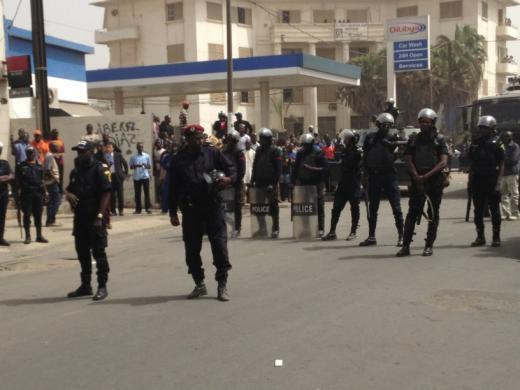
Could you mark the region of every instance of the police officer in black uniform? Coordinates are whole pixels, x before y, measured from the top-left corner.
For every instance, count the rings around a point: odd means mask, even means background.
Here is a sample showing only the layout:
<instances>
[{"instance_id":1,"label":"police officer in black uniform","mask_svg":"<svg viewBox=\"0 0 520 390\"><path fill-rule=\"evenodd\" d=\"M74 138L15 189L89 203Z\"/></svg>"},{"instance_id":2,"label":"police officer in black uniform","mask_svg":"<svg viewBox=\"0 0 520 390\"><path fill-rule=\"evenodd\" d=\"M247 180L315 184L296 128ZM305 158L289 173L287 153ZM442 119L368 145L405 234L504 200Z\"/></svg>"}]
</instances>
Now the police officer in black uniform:
<instances>
[{"instance_id":1,"label":"police officer in black uniform","mask_svg":"<svg viewBox=\"0 0 520 390\"><path fill-rule=\"evenodd\" d=\"M439 221L439 211L443 193L445 178L442 170L447 166L449 151L443 136L437 132L436 126L437 114L433 110L426 108L419 112L418 119L421 132L409 138L405 151L405 159L412 181L409 197L409 209L405 223L403 241L403 246L396 256L401 257L410 255L410 245L413 240L415 225L423 212L425 204L427 204L428 228L423 256L431 256L433 252L433 245L436 238Z\"/></svg>"},{"instance_id":2,"label":"police officer in black uniform","mask_svg":"<svg viewBox=\"0 0 520 390\"><path fill-rule=\"evenodd\" d=\"M279 238L279 216L278 193L278 185L282 169L282 150L273 144L273 136L272 131L266 128L262 128L259 132L259 136L260 146L257 148L253 165L251 182L251 186L263 189L268 193L270 201L270 213L272 217L273 224L271 237L275 239Z\"/></svg>"},{"instance_id":3,"label":"police officer in black uniform","mask_svg":"<svg viewBox=\"0 0 520 390\"><path fill-rule=\"evenodd\" d=\"M13 181L14 175L9 164L7 160L0 159L0 246L10 246L9 242L4 239L5 223L8 202L9 192L8 184ZM3 143L0 142L0 157L3 150Z\"/></svg>"},{"instance_id":4,"label":"police officer in black uniform","mask_svg":"<svg viewBox=\"0 0 520 390\"><path fill-rule=\"evenodd\" d=\"M395 99L391 98L388 98L386 102L386 108L384 112L387 113L391 114L394 120L394 123L398 121L397 120L400 114L399 108L395 106Z\"/></svg>"},{"instance_id":5,"label":"police officer in black uniform","mask_svg":"<svg viewBox=\"0 0 520 390\"><path fill-rule=\"evenodd\" d=\"M242 202L243 179L245 175L245 168L246 164L244 152L239 146L240 134L237 130L232 130L226 137L226 143L223 150L224 155L234 164L237 173L235 184L233 185L235 194L234 195L234 213L235 225L232 237L235 238L240 237L242 217Z\"/></svg>"},{"instance_id":6,"label":"police officer in black uniform","mask_svg":"<svg viewBox=\"0 0 520 390\"><path fill-rule=\"evenodd\" d=\"M234 123L234 129L238 131L240 127L240 125L244 125L246 134L250 134L254 131L249 121L243 119L243 114L239 112L238 112L234 115L236 116L236 120Z\"/></svg>"},{"instance_id":7,"label":"police officer in black uniform","mask_svg":"<svg viewBox=\"0 0 520 390\"><path fill-rule=\"evenodd\" d=\"M42 232L42 215L44 204L48 198L48 195L43 180L43 168L36 157L36 150L30 145L26 150L27 159L18 165L16 174L20 189L20 198L23 215L23 224L25 232L25 244L30 244L32 240L30 231L31 219L32 214L36 231L36 241L40 243L48 243L48 240L43 237Z\"/></svg>"},{"instance_id":8,"label":"police officer in black uniform","mask_svg":"<svg viewBox=\"0 0 520 390\"><path fill-rule=\"evenodd\" d=\"M79 288L69 293L67 297L72 298L92 295L91 278L92 269L91 256L96 260L98 289L92 300L98 301L104 299L108 296L107 287L108 275L110 270L106 252L106 248L108 244L106 225L104 218L104 211L109 207L111 190L111 175L109 167L93 157L94 146L86 141L82 141L71 149L77 152L77 157L74 162L74 168L71 172L69 184L65 191L65 195L74 212L73 231L76 251L81 267L81 284Z\"/></svg>"},{"instance_id":9,"label":"police officer in black uniform","mask_svg":"<svg viewBox=\"0 0 520 390\"><path fill-rule=\"evenodd\" d=\"M382 190L384 190L392 208L393 213L398 234L398 239L397 246L402 246L402 237L404 225L400 202L400 194L398 186L397 173L394 165L395 157L395 152L398 146L396 137L390 135L389 131L395 123L393 116L387 113L381 113L375 121L379 131L367 135L363 148L365 179L364 179L368 187L364 189L368 191L369 209L368 221L369 223L369 237L364 241L360 243L360 246L369 246L377 244L375 234L377 223L378 212Z\"/></svg>"},{"instance_id":10,"label":"police officer in black uniform","mask_svg":"<svg viewBox=\"0 0 520 390\"><path fill-rule=\"evenodd\" d=\"M319 236L322 237L324 232L324 221L325 217L324 204L324 181L327 168L327 162L322 151L314 147L314 136L309 133L305 133L300 138L301 149L297 153L294 167L291 178L291 184L301 186L315 186L317 190L318 200L318 224Z\"/></svg>"},{"instance_id":11,"label":"police officer in black uniform","mask_svg":"<svg viewBox=\"0 0 520 390\"><path fill-rule=\"evenodd\" d=\"M234 166L222 152L216 148L203 146L203 140L204 128L198 125L189 125L182 130L186 138L186 145L172 158L170 173L170 218L173 226L179 226L178 209L182 211L182 229L188 269L196 285L194 289L187 297L191 299L207 295L207 291L204 281L205 276L200 252L204 233L208 235L213 255L213 263L216 268L215 278L218 283L218 299L222 301L229 301L227 286L228 272L232 267L229 261L227 242L227 232L223 206L218 191L232 185L236 180L236 170Z\"/></svg>"},{"instance_id":12,"label":"police officer in black uniform","mask_svg":"<svg viewBox=\"0 0 520 390\"><path fill-rule=\"evenodd\" d=\"M470 160L470 178L474 208L474 220L477 232L477 238L471 245L475 247L485 245L486 241L484 229L484 212L489 205L492 220L493 234L492 247L499 247L501 243L500 235L501 219L500 205L501 197L499 182L503 173L504 165L504 149L496 133L496 121L494 117L490 116L484 116L479 119L478 126L480 134L473 142L470 148L468 156Z\"/></svg>"},{"instance_id":13,"label":"police officer in black uniform","mask_svg":"<svg viewBox=\"0 0 520 390\"><path fill-rule=\"evenodd\" d=\"M351 215L351 228L350 233L346 240L349 241L356 239L360 216L361 179L362 173L362 151L357 145L357 141L354 133L349 130L344 130L339 137L343 140L344 149L341 153L340 167L341 165L341 176L338 187L335 193L332 211L330 232L321 240L328 241L337 239L336 229L341 213L348 201L350 203Z\"/></svg>"}]
</instances>

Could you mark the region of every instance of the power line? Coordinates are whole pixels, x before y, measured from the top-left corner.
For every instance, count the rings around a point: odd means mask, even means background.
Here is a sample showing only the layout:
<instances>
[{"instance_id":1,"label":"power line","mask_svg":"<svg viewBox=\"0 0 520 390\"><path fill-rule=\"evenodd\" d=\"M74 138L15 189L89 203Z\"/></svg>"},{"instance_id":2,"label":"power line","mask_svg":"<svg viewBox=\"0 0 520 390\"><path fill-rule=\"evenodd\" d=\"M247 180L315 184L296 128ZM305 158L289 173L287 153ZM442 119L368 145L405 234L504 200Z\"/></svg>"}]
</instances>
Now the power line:
<instances>
[{"instance_id":1,"label":"power line","mask_svg":"<svg viewBox=\"0 0 520 390\"><path fill-rule=\"evenodd\" d=\"M7 28L8 30L12 28L18 14L21 4L23 0L19 0L17 7L15 11L15 13L12 19L10 24Z\"/></svg>"}]
</instances>

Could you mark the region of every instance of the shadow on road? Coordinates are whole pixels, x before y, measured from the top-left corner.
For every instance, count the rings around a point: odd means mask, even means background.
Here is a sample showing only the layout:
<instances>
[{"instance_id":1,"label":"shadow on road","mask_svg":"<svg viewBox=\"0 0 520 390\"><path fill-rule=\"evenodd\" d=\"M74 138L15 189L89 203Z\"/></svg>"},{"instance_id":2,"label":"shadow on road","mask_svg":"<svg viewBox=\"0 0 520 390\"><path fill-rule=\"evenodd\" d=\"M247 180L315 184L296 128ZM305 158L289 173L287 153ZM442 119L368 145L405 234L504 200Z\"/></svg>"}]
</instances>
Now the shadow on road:
<instances>
[{"instance_id":1,"label":"shadow on road","mask_svg":"<svg viewBox=\"0 0 520 390\"><path fill-rule=\"evenodd\" d=\"M192 300L187 299L186 295L179 295L175 296L162 296L140 297L134 297L115 299L108 299L102 302L92 303L98 305L119 305L142 306L158 304L162 304L175 301L179 301L192 302L204 300L215 300L216 298L208 296L199 298Z\"/></svg>"},{"instance_id":2,"label":"shadow on road","mask_svg":"<svg viewBox=\"0 0 520 390\"><path fill-rule=\"evenodd\" d=\"M500 248L493 248L489 246L483 247L481 252L475 255L475 257L484 258L505 258L513 260L520 262L520 237L516 237L505 240L503 240Z\"/></svg>"},{"instance_id":3,"label":"shadow on road","mask_svg":"<svg viewBox=\"0 0 520 390\"><path fill-rule=\"evenodd\" d=\"M80 300L84 300L91 299L91 297L77 298L73 299L65 297L49 297L45 298L38 298L20 299L16 299L6 300L0 301L0 305L9 306L37 305L44 304L53 304L57 303L70 302Z\"/></svg>"}]
</instances>

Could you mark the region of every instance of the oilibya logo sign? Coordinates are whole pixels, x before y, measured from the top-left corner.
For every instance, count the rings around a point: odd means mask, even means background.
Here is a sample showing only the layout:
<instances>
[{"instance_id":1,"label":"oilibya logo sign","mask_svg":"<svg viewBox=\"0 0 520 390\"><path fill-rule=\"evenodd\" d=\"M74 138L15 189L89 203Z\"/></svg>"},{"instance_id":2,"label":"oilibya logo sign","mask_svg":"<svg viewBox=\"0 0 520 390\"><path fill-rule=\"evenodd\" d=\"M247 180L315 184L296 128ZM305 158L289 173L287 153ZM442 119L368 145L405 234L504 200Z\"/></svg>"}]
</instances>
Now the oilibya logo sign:
<instances>
[{"instance_id":1,"label":"oilibya logo sign","mask_svg":"<svg viewBox=\"0 0 520 390\"><path fill-rule=\"evenodd\" d=\"M389 26L389 30L391 34L411 35L421 33L427 30L427 28L426 24L420 23L400 23L402 24L393 25Z\"/></svg>"}]
</instances>

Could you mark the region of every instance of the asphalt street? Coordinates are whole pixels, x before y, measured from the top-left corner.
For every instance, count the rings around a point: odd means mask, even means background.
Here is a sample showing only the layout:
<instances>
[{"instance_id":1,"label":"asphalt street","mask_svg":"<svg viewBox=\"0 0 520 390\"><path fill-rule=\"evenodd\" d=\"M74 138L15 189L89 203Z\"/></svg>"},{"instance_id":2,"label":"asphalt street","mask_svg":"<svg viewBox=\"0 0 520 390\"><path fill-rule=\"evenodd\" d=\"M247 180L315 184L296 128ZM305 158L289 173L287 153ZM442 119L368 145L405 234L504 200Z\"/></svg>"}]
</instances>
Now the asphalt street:
<instances>
[{"instance_id":1,"label":"asphalt street","mask_svg":"<svg viewBox=\"0 0 520 390\"><path fill-rule=\"evenodd\" d=\"M210 296L191 302L184 298L193 288L191 277L187 276L180 230L170 227L166 216L123 217L130 228L117 230L121 220L114 219L109 251L111 266L108 299L94 304L90 299L68 300L64 295L78 286L79 270L69 233L65 229L53 233L54 244L26 248L19 243L0 255L11 260L0 265L0 390L113 389L345 389L426 390L441 389L518 390L520 381L520 241L517 221L503 224L503 248L469 248L474 236L474 225L463 221L466 203L462 176L449 190L441 210L442 220L433 258L421 258L426 222L422 222L413 245L413 257L396 259L396 234L388 201L382 202L377 247L360 248L357 243L368 234L363 210L359 239L355 242L343 241L350 227L348 209L341 217L338 242L292 241L288 207L282 209L282 237L276 241L254 241L249 238L249 216L244 218L243 238L229 242L232 266L229 283L230 303L217 302L209 244L205 241L203 253ZM275 367L275 359L283 360L283 367ZM327 206L327 227L330 219L330 202ZM402 199L403 210L407 210L407 198Z\"/></svg>"}]
</instances>

